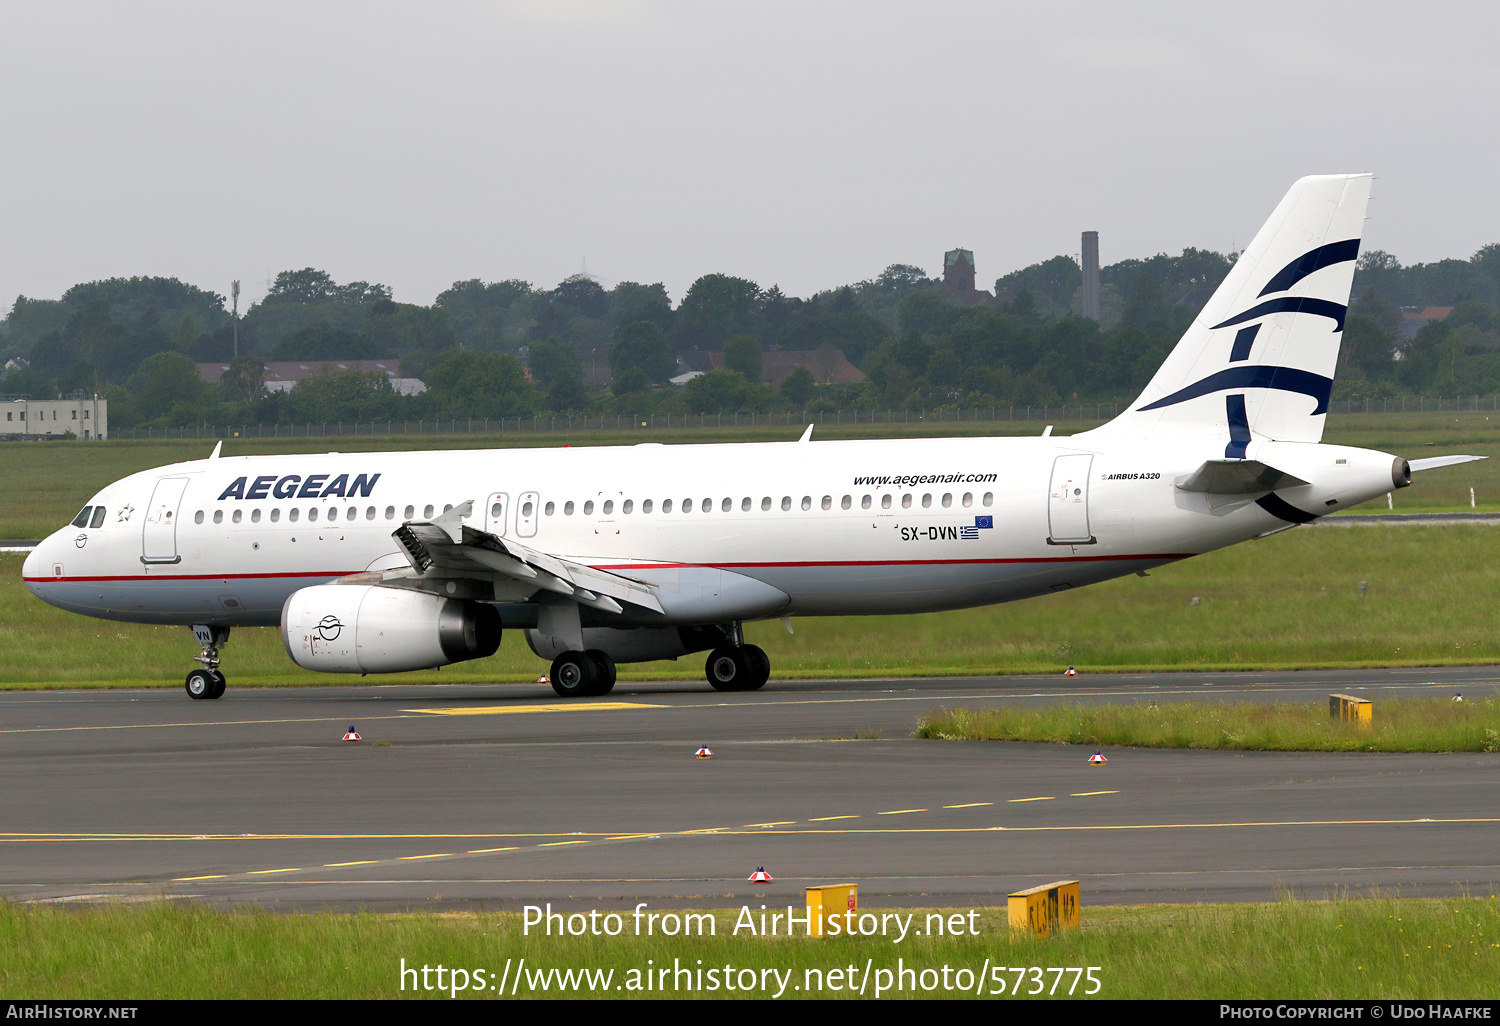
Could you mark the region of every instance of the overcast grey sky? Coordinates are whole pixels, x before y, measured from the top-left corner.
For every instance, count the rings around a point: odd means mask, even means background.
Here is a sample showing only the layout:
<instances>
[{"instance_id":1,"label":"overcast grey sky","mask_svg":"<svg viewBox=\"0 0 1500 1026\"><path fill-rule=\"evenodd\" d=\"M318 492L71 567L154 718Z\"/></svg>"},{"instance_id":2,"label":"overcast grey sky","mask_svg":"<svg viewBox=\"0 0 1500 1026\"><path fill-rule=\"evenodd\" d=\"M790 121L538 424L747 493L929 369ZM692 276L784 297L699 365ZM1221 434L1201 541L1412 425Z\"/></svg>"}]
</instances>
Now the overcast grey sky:
<instances>
[{"instance_id":1,"label":"overcast grey sky","mask_svg":"<svg viewBox=\"0 0 1500 1026\"><path fill-rule=\"evenodd\" d=\"M403 3L0 2L0 299L57 297L73 283L115 276L166 275L227 295L230 279L243 280L242 311L280 270L317 266L338 279L388 283L398 301L427 304L454 280L522 278L546 288L586 266L605 283L662 281L676 303L697 275L722 271L800 296L873 276L895 261L939 271L946 248L974 249L980 282L1077 247L1081 230L1098 229L1105 263L1196 246L1223 251L1246 243L1293 180L1306 173L1376 172L1365 246L1395 253L1406 264L1468 255L1500 237L1496 198L1500 4L1443 2L1053 3L581 0Z\"/></svg>"}]
</instances>

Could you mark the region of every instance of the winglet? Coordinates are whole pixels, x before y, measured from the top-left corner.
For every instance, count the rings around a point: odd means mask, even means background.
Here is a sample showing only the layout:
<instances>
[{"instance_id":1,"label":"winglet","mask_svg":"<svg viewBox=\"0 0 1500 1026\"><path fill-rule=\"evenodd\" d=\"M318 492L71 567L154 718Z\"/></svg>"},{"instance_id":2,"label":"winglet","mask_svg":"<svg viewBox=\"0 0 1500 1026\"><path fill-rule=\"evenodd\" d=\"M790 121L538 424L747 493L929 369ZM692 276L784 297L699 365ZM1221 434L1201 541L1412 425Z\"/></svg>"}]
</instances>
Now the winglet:
<instances>
[{"instance_id":1,"label":"winglet","mask_svg":"<svg viewBox=\"0 0 1500 1026\"><path fill-rule=\"evenodd\" d=\"M211 454L208 458L212 460L220 457L222 446L222 440L219 440L216 444Z\"/></svg>"},{"instance_id":2,"label":"winglet","mask_svg":"<svg viewBox=\"0 0 1500 1026\"><path fill-rule=\"evenodd\" d=\"M805 443L810 441L814 426L814 424L809 424L799 440L799 443Z\"/></svg>"}]
</instances>

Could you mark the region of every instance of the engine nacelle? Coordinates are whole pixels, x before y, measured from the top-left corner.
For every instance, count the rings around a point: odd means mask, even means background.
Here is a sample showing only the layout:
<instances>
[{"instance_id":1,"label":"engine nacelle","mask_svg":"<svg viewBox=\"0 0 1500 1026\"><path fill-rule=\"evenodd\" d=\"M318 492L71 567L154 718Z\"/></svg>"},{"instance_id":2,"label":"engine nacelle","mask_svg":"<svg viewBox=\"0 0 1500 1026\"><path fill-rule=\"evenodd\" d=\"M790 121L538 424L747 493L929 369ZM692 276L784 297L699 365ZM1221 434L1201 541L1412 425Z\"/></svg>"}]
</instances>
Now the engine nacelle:
<instances>
[{"instance_id":1,"label":"engine nacelle","mask_svg":"<svg viewBox=\"0 0 1500 1026\"><path fill-rule=\"evenodd\" d=\"M419 591L364 585L320 585L297 590L284 603L281 621L282 640L291 659L302 668L326 672L383 673L425 669L494 654L498 649L502 633L500 616L494 606L454 599Z\"/></svg>"}]
</instances>

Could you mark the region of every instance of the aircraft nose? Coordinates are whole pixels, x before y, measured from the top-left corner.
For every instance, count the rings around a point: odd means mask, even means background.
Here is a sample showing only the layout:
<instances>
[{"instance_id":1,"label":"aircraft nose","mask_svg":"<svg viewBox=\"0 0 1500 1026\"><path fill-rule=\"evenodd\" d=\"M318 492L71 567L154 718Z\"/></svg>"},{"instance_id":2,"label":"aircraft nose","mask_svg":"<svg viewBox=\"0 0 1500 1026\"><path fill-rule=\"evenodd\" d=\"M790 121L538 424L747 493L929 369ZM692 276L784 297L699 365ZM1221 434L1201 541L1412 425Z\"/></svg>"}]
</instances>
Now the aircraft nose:
<instances>
[{"instance_id":1,"label":"aircraft nose","mask_svg":"<svg viewBox=\"0 0 1500 1026\"><path fill-rule=\"evenodd\" d=\"M56 550L57 534L42 540L23 560L22 572L23 580L28 590L38 597L46 599L43 590L46 581L52 576L51 566L53 554Z\"/></svg>"}]
</instances>

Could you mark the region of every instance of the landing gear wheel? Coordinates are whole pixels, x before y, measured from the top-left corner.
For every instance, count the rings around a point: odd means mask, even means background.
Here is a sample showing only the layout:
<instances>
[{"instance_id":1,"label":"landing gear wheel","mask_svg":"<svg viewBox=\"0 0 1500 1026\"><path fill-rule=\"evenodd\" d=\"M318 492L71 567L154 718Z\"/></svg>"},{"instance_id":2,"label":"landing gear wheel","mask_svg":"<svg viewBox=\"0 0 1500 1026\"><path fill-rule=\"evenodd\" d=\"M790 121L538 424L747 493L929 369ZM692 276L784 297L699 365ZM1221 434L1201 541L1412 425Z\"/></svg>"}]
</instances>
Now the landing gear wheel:
<instances>
[{"instance_id":1,"label":"landing gear wheel","mask_svg":"<svg viewBox=\"0 0 1500 1026\"><path fill-rule=\"evenodd\" d=\"M210 693L203 697L210 699L217 699L223 696L227 686L227 682L223 674L217 670L208 671L213 679L213 687Z\"/></svg>"},{"instance_id":2,"label":"landing gear wheel","mask_svg":"<svg viewBox=\"0 0 1500 1026\"><path fill-rule=\"evenodd\" d=\"M553 689L559 696L567 698L580 697L593 694L599 680L599 668L594 659L584 652L566 651L554 661L551 668L551 681Z\"/></svg>"},{"instance_id":3,"label":"landing gear wheel","mask_svg":"<svg viewBox=\"0 0 1500 1026\"><path fill-rule=\"evenodd\" d=\"M724 646L711 651L705 666L705 675L711 686L718 691L731 691L746 690L753 675L752 667L742 648Z\"/></svg>"},{"instance_id":4,"label":"landing gear wheel","mask_svg":"<svg viewBox=\"0 0 1500 1026\"><path fill-rule=\"evenodd\" d=\"M208 670L192 670L187 676L185 682L185 690L190 698L198 700L216 697L214 693L215 683L213 676Z\"/></svg>"},{"instance_id":5,"label":"landing gear wheel","mask_svg":"<svg viewBox=\"0 0 1500 1026\"><path fill-rule=\"evenodd\" d=\"M745 645L742 650L746 655L750 668L750 673L744 685L744 690L757 690L764 686L770 677L771 665L769 657L761 647L753 645Z\"/></svg>"},{"instance_id":6,"label":"landing gear wheel","mask_svg":"<svg viewBox=\"0 0 1500 1026\"><path fill-rule=\"evenodd\" d=\"M614 661L608 654L600 650L589 650L584 654L594 661L598 669L598 679L590 694L600 696L609 694L613 688L616 682L617 673Z\"/></svg>"}]
</instances>

